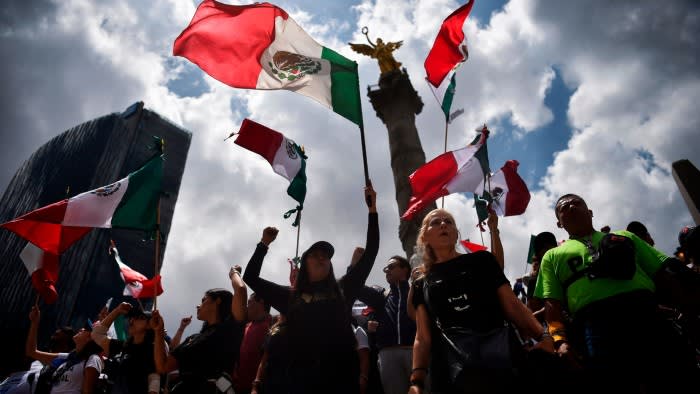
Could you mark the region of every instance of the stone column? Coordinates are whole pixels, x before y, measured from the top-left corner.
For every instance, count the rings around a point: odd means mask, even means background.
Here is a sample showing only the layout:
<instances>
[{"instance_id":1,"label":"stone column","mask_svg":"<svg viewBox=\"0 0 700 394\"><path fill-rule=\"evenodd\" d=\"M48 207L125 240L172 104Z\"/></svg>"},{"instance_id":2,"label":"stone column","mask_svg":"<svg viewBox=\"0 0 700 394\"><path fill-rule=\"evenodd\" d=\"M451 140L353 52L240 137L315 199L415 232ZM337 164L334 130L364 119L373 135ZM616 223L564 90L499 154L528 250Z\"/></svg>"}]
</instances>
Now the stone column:
<instances>
[{"instance_id":1,"label":"stone column","mask_svg":"<svg viewBox=\"0 0 700 394\"><path fill-rule=\"evenodd\" d=\"M389 142L391 163L394 179L399 216L405 212L412 193L408 178L416 169L425 164L426 160L415 124L415 116L421 112L423 105L422 101L413 87L405 69L395 70L383 73L380 77L378 86L368 86L368 95L377 115L387 127ZM412 221L401 221L399 228L399 235L404 251L409 259L413 253L420 225L426 213L437 207L434 203L414 217Z\"/></svg>"},{"instance_id":2,"label":"stone column","mask_svg":"<svg viewBox=\"0 0 700 394\"><path fill-rule=\"evenodd\" d=\"M683 198L686 203L696 225L700 225L700 171L688 160L680 160L672 163L673 175Z\"/></svg>"}]
</instances>

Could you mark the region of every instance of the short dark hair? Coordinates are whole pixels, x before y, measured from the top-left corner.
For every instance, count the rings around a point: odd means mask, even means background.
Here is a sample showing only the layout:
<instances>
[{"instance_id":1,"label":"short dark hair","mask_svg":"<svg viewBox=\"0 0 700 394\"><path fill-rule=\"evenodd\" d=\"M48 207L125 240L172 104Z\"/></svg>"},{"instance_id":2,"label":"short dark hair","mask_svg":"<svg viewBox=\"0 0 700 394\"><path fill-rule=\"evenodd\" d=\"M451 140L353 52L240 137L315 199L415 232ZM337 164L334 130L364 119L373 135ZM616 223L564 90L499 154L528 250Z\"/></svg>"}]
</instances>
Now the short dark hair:
<instances>
[{"instance_id":1,"label":"short dark hair","mask_svg":"<svg viewBox=\"0 0 700 394\"><path fill-rule=\"evenodd\" d=\"M557 247L557 242L556 238L554 234L550 232L541 232L535 236L533 243L534 251L537 256L541 258L542 256L541 251L546 248L551 247Z\"/></svg>"},{"instance_id":2,"label":"short dark hair","mask_svg":"<svg viewBox=\"0 0 700 394\"><path fill-rule=\"evenodd\" d=\"M626 229L627 231L631 232L641 238L649 234L647 229L645 225L640 222L636 221L631 221L628 225Z\"/></svg>"},{"instance_id":3,"label":"short dark hair","mask_svg":"<svg viewBox=\"0 0 700 394\"><path fill-rule=\"evenodd\" d=\"M560 201L566 198L569 198L574 197L579 199L585 203L585 201L583 198L576 194L571 193L567 193L558 198L555 204L554 210L555 212L555 216L558 220L559 219L558 214L558 206Z\"/></svg>"},{"instance_id":4,"label":"short dark hair","mask_svg":"<svg viewBox=\"0 0 700 394\"><path fill-rule=\"evenodd\" d=\"M411 270L411 266L409 262L405 257L399 255L395 255L391 257L390 256L389 260L394 260L398 261L400 267L406 268L410 271Z\"/></svg>"}]
</instances>

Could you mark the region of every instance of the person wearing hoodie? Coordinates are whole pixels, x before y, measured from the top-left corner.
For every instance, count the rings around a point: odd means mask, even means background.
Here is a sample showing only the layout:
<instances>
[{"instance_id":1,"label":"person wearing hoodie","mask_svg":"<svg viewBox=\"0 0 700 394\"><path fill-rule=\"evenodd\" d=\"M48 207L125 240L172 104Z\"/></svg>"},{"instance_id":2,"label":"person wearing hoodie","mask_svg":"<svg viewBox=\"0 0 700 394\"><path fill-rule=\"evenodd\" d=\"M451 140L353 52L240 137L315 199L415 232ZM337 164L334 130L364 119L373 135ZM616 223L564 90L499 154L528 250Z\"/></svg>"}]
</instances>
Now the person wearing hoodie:
<instances>
[{"instance_id":1,"label":"person wearing hoodie","mask_svg":"<svg viewBox=\"0 0 700 394\"><path fill-rule=\"evenodd\" d=\"M412 365L412 352L416 329L415 323L408 315L407 311L409 288L409 279L411 272L411 266L406 258L397 255L391 257L383 269L389 288L383 290L365 285L357 298L376 311L375 318L378 323L375 336L378 350L378 366L383 389L386 394L404 394L408 391Z\"/></svg>"}]
</instances>

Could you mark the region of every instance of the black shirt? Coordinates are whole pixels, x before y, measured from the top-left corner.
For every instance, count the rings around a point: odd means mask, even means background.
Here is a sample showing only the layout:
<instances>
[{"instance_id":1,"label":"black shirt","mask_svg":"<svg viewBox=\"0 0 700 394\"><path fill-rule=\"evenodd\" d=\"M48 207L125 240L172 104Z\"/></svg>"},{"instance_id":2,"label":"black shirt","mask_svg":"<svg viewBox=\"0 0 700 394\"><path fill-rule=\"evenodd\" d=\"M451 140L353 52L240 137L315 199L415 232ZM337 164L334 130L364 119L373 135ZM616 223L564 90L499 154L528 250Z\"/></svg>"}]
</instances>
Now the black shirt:
<instances>
[{"instance_id":1,"label":"black shirt","mask_svg":"<svg viewBox=\"0 0 700 394\"><path fill-rule=\"evenodd\" d=\"M106 372L111 380L114 382L110 392L114 394L148 393L148 375L155 372L155 367L153 351L154 346L153 341L145 341L139 344L112 339L109 342L109 351L110 357L106 364Z\"/></svg>"},{"instance_id":2,"label":"black shirt","mask_svg":"<svg viewBox=\"0 0 700 394\"><path fill-rule=\"evenodd\" d=\"M496 291L501 285L509 283L503 272L492 254L484 251L474 253L464 254L446 262L433 265L430 272L426 277L416 280L413 301L416 308L421 304L425 304L423 289L426 278L429 284L428 291L430 305L426 308L432 319L438 318L443 328L464 328L480 332L487 332L502 325L505 318Z\"/></svg>"},{"instance_id":3,"label":"black shirt","mask_svg":"<svg viewBox=\"0 0 700 394\"><path fill-rule=\"evenodd\" d=\"M253 291L267 301L282 314L287 316L285 331L289 354L288 365L288 389L290 393L357 393L359 378L359 367L354 334L351 327L351 308L353 303L363 286L371 270L378 251L379 241L378 218L377 213L369 213L365 251L356 265L337 283L343 295L338 295L330 286L328 282L311 283L302 296L292 299L292 289L288 286L279 285L259 277L263 259L268 249L264 244L259 243L245 270L243 279Z\"/></svg>"},{"instance_id":4,"label":"black shirt","mask_svg":"<svg viewBox=\"0 0 700 394\"><path fill-rule=\"evenodd\" d=\"M484 333L503 326L505 318L497 294L497 289L501 286L509 283L493 255L485 251L460 255L451 260L434 265L426 276L415 281L413 302L415 307L426 304L423 287L428 283L428 303L426 307L431 323L431 390L435 392L452 392L455 388L450 388L449 367L447 363L447 347L435 322L439 320L443 329L466 329Z\"/></svg>"},{"instance_id":5,"label":"black shirt","mask_svg":"<svg viewBox=\"0 0 700 394\"><path fill-rule=\"evenodd\" d=\"M219 377L222 372L231 373L238 358L244 323L235 321L232 317L223 322L206 327L202 332L190 336L181 344L170 352L177 359L179 372L184 383L191 379L197 383L205 379L214 379Z\"/></svg>"}]
</instances>

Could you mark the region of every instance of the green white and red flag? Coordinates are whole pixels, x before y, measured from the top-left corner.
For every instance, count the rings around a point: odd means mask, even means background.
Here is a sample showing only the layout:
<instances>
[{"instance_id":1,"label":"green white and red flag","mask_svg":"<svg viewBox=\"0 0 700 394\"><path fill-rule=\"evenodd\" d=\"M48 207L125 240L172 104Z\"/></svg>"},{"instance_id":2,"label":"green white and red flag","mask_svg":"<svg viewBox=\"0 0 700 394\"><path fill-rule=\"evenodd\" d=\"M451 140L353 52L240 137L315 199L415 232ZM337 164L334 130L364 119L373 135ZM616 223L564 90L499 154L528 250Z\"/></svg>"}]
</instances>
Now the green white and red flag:
<instances>
[{"instance_id":1,"label":"green white and red flag","mask_svg":"<svg viewBox=\"0 0 700 394\"><path fill-rule=\"evenodd\" d=\"M454 71L460 64L467 60L468 56L467 42L466 37L463 31L463 27L473 7L474 0L469 0L468 2L456 10L444 20L432 47L424 63L427 77L426 78L433 88L439 88L445 83L449 84Z\"/></svg>"},{"instance_id":2,"label":"green white and red flag","mask_svg":"<svg viewBox=\"0 0 700 394\"><path fill-rule=\"evenodd\" d=\"M282 134L265 126L248 119L244 119L236 139L234 142L238 145L263 157L271 165L274 172L287 179L290 183L286 193L297 201L302 207L304 202L306 193L306 157L301 147L292 140L287 138Z\"/></svg>"},{"instance_id":3,"label":"green white and red flag","mask_svg":"<svg viewBox=\"0 0 700 394\"><path fill-rule=\"evenodd\" d=\"M125 284L125 287L123 293L124 296L131 296L138 299L145 298L153 298L163 293L163 289L161 283L161 275L156 275L151 280L141 273L133 269L121 260L118 250L115 245L110 248L110 254L112 252L120 270L120 275Z\"/></svg>"},{"instance_id":4,"label":"green white and red flag","mask_svg":"<svg viewBox=\"0 0 700 394\"><path fill-rule=\"evenodd\" d=\"M412 190L412 196L409 201L409 205L406 211L401 217L405 220L411 220L413 216L439 198L454 193L474 192L482 186L489 171L488 156L486 142L489 131L485 126L471 144L461 149L444 153L419 168L408 177Z\"/></svg>"},{"instance_id":5,"label":"green white and red flag","mask_svg":"<svg viewBox=\"0 0 700 394\"><path fill-rule=\"evenodd\" d=\"M157 204L160 196L163 171L163 156L156 156L150 160L141 168L116 182L40 208L0 225L32 243L44 251L52 254L59 255L93 228L121 228L151 231L156 229Z\"/></svg>"},{"instance_id":6,"label":"green white and red flag","mask_svg":"<svg viewBox=\"0 0 700 394\"><path fill-rule=\"evenodd\" d=\"M247 5L230 5L211 0L205 0L198 7L189 25L176 39L173 48L173 55L187 58L212 77L230 86L237 88L268 90L284 89L296 92L311 98L361 127L362 120L357 63L318 43L311 37L282 9L270 3L258 3Z\"/></svg>"},{"instance_id":7,"label":"green white and red flag","mask_svg":"<svg viewBox=\"0 0 700 394\"><path fill-rule=\"evenodd\" d=\"M460 243L464 249L470 253L474 253L480 251L485 251L489 249L486 246L470 242L469 240L461 240Z\"/></svg>"},{"instance_id":8,"label":"green white and red flag","mask_svg":"<svg viewBox=\"0 0 700 394\"><path fill-rule=\"evenodd\" d=\"M511 216L523 214L529 204L531 196L526 184L516 171L520 163L515 160L508 160L499 171L490 176L489 181L482 185L477 189L476 194L480 195L489 202L490 208L495 211L498 216ZM487 188L489 192L486 194Z\"/></svg>"},{"instance_id":9,"label":"green white and red flag","mask_svg":"<svg viewBox=\"0 0 700 394\"><path fill-rule=\"evenodd\" d=\"M50 304L54 303L58 296L55 285L58 279L58 273L59 257L58 255L45 252L29 241L20 254L20 258L23 262L31 278L32 285L40 296L44 299L45 303Z\"/></svg>"}]
</instances>

